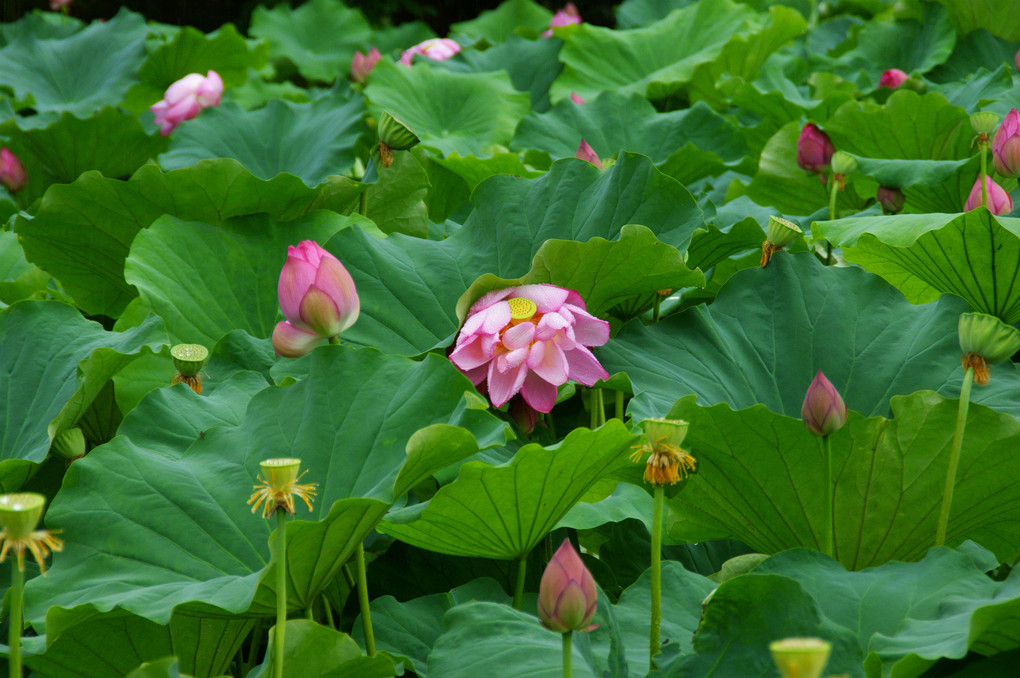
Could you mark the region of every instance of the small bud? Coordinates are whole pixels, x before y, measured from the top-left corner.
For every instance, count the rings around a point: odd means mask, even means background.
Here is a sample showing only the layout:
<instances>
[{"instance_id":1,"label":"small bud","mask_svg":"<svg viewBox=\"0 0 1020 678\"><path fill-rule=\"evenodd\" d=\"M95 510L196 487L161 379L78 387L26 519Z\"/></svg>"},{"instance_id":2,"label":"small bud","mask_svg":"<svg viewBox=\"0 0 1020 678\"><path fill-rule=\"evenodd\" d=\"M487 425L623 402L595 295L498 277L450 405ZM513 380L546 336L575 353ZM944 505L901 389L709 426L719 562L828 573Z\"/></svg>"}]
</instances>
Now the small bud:
<instances>
[{"instance_id":1,"label":"small bud","mask_svg":"<svg viewBox=\"0 0 1020 678\"><path fill-rule=\"evenodd\" d=\"M802 419L805 425L811 433L817 436L828 436L842 428L847 419L848 411L841 396L829 380L819 370L806 393L802 408Z\"/></svg>"},{"instance_id":2,"label":"small bud","mask_svg":"<svg viewBox=\"0 0 1020 678\"><path fill-rule=\"evenodd\" d=\"M835 150L834 146L828 136L813 123L808 123L803 127L797 142L797 163L803 169L821 174L827 170Z\"/></svg>"},{"instance_id":3,"label":"small bud","mask_svg":"<svg viewBox=\"0 0 1020 678\"><path fill-rule=\"evenodd\" d=\"M1014 108L1006 116L1003 122L995 132L992 142L993 162L996 171L1005 176L1020 177L1020 113Z\"/></svg>"},{"instance_id":4,"label":"small bud","mask_svg":"<svg viewBox=\"0 0 1020 678\"><path fill-rule=\"evenodd\" d=\"M202 394L202 378L200 372L208 360L209 352L206 347L196 344L178 344L171 348L171 356L177 371L170 384L185 383L198 394Z\"/></svg>"},{"instance_id":5,"label":"small bud","mask_svg":"<svg viewBox=\"0 0 1020 678\"><path fill-rule=\"evenodd\" d=\"M880 186L877 190L876 195L876 199L882 207L885 214L898 214L902 209L905 202L905 197L901 190L890 187Z\"/></svg>"},{"instance_id":6,"label":"small bud","mask_svg":"<svg viewBox=\"0 0 1020 678\"><path fill-rule=\"evenodd\" d=\"M583 139L582 139L574 158L576 158L587 161L599 169L604 169L599 157L592 147Z\"/></svg>"},{"instance_id":7,"label":"small bud","mask_svg":"<svg viewBox=\"0 0 1020 678\"><path fill-rule=\"evenodd\" d=\"M378 124L379 141L393 150L408 150L420 143L420 138L404 123L388 112L383 112Z\"/></svg>"},{"instance_id":8,"label":"small bud","mask_svg":"<svg viewBox=\"0 0 1020 678\"><path fill-rule=\"evenodd\" d=\"M83 457L86 452L86 444L82 430L79 428L73 428L59 434L53 441L53 447L56 452L69 461Z\"/></svg>"},{"instance_id":9,"label":"small bud","mask_svg":"<svg viewBox=\"0 0 1020 678\"><path fill-rule=\"evenodd\" d=\"M1020 72L1020 50L1018 50L1014 60L1014 64L1017 71Z\"/></svg>"},{"instance_id":10,"label":"small bud","mask_svg":"<svg viewBox=\"0 0 1020 678\"><path fill-rule=\"evenodd\" d=\"M12 192L16 192L22 189L25 185L27 181L27 176L21 162L14 153L5 147L0 147L0 184Z\"/></svg>"},{"instance_id":11,"label":"small bud","mask_svg":"<svg viewBox=\"0 0 1020 678\"><path fill-rule=\"evenodd\" d=\"M975 381L979 385L986 385L990 377L987 365L1005 361L1020 350L1020 330L1003 322L996 316L977 312L961 314L958 328L960 346L964 353L962 360L964 369L973 368Z\"/></svg>"},{"instance_id":12,"label":"small bud","mask_svg":"<svg viewBox=\"0 0 1020 678\"><path fill-rule=\"evenodd\" d=\"M782 640L773 642L769 645L775 664L779 668L782 678L820 678L827 663L831 650L831 643L818 638L787 638Z\"/></svg>"},{"instance_id":13,"label":"small bud","mask_svg":"<svg viewBox=\"0 0 1020 678\"><path fill-rule=\"evenodd\" d=\"M883 72L880 78L879 84L879 88L886 88L895 89L909 79L909 75L902 70L893 68L895 69L889 69Z\"/></svg>"},{"instance_id":14,"label":"small bud","mask_svg":"<svg viewBox=\"0 0 1020 678\"><path fill-rule=\"evenodd\" d=\"M571 631L587 632L592 630L599 625L589 625L596 612L597 599L598 595L594 580L568 539L565 539L548 564L541 579L538 603L538 613L543 626L557 632L564 633Z\"/></svg>"},{"instance_id":15,"label":"small bud","mask_svg":"<svg viewBox=\"0 0 1020 678\"><path fill-rule=\"evenodd\" d=\"M989 111L975 113L970 115L970 123L973 129L977 134L990 135L994 132L999 120L998 114Z\"/></svg>"}]
</instances>

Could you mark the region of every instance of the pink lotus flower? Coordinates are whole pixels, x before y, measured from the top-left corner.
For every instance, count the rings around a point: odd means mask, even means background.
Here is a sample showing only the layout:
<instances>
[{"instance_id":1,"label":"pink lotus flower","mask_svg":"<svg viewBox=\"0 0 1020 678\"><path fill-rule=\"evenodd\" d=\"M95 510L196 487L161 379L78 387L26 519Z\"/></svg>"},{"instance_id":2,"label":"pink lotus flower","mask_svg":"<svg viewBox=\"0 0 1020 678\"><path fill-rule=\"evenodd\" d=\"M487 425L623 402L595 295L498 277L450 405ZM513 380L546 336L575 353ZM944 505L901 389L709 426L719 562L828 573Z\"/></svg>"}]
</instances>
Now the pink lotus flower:
<instances>
[{"instance_id":1,"label":"pink lotus flower","mask_svg":"<svg viewBox=\"0 0 1020 678\"><path fill-rule=\"evenodd\" d=\"M569 539L565 539L548 564L541 579L538 603L539 618L545 627L561 633L572 631L586 632L595 629L599 624L589 625L596 612L597 600L597 589L593 578L572 546Z\"/></svg>"},{"instance_id":2,"label":"pink lotus flower","mask_svg":"<svg viewBox=\"0 0 1020 678\"><path fill-rule=\"evenodd\" d=\"M806 393L801 412L803 422L810 432L817 436L826 436L840 429L845 424L848 414L847 408L841 396L829 380L819 370Z\"/></svg>"},{"instance_id":3,"label":"pink lotus flower","mask_svg":"<svg viewBox=\"0 0 1020 678\"><path fill-rule=\"evenodd\" d=\"M313 241L303 241L297 247L289 246L287 260L282 269L278 285L279 304L286 320L278 323L273 331L273 346L278 355L286 357L298 357L310 352L321 339L335 337L348 328L358 319L360 305L353 279L339 260Z\"/></svg>"},{"instance_id":4,"label":"pink lotus flower","mask_svg":"<svg viewBox=\"0 0 1020 678\"><path fill-rule=\"evenodd\" d=\"M904 82L909 79L909 75L900 69L887 69L881 76L879 83L879 88L890 88L894 89L898 87Z\"/></svg>"},{"instance_id":5,"label":"pink lotus flower","mask_svg":"<svg viewBox=\"0 0 1020 678\"><path fill-rule=\"evenodd\" d=\"M998 215L1006 214L1012 211L1014 203L1007 192L987 175L985 179L987 190L988 208L993 214ZM976 180L964 207L965 211L970 211L982 205L982 196L980 177Z\"/></svg>"},{"instance_id":6,"label":"pink lotus flower","mask_svg":"<svg viewBox=\"0 0 1020 678\"><path fill-rule=\"evenodd\" d=\"M827 171L832 157L835 152L835 148L828 136L811 122L803 127L797 142L797 163L803 169L821 174Z\"/></svg>"},{"instance_id":7,"label":"pink lotus flower","mask_svg":"<svg viewBox=\"0 0 1020 678\"><path fill-rule=\"evenodd\" d=\"M583 21L577 8L572 2L568 2L564 7L557 11L550 22L550 28L542 33L542 37L551 37L553 34L553 28L579 24Z\"/></svg>"},{"instance_id":8,"label":"pink lotus flower","mask_svg":"<svg viewBox=\"0 0 1020 678\"><path fill-rule=\"evenodd\" d=\"M434 61L443 61L452 57L461 51L461 47L456 41L446 38L435 38L426 40L403 52L399 61L402 65L410 66L415 55L422 55Z\"/></svg>"},{"instance_id":9,"label":"pink lotus flower","mask_svg":"<svg viewBox=\"0 0 1020 678\"><path fill-rule=\"evenodd\" d=\"M149 108L156 115L155 123L161 125L160 135L166 136L181 122L195 118L202 109L219 104L224 87L222 80L215 71L210 70L205 77L198 73L192 73L171 84L164 95L164 99Z\"/></svg>"},{"instance_id":10,"label":"pink lotus flower","mask_svg":"<svg viewBox=\"0 0 1020 678\"><path fill-rule=\"evenodd\" d=\"M584 99L575 92L572 92L571 97L571 101L576 104L581 105L586 103Z\"/></svg>"},{"instance_id":11,"label":"pink lotus flower","mask_svg":"<svg viewBox=\"0 0 1020 678\"><path fill-rule=\"evenodd\" d=\"M594 165L600 170L604 168L599 157L592 147L583 139L582 139L574 158L576 158L584 160Z\"/></svg>"},{"instance_id":12,"label":"pink lotus flower","mask_svg":"<svg viewBox=\"0 0 1020 678\"><path fill-rule=\"evenodd\" d=\"M371 71L381 58L381 54L377 48L372 46L367 54L363 54L359 51L356 51L352 58L351 71L351 78L353 82L361 84L366 82Z\"/></svg>"},{"instance_id":13,"label":"pink lotus flower","mask_svg":"<svg viewBox=\"0 0 1020 678\"><path fill-rule=\"evenodd\" d=\"M3 146L0 150L0 184L7 188L9 191L14 192L21 190L25 185L27 181L26 173L22 164L15 154L7 148Z\"/></svg>"},{"instance_id":14,"label":"pink lotus flower","mask_svg":"<svg viewBox=\"0 0 1020 678\"><path fill-rule=\"evenodd\" d=\"M1007 115L996 131L992 141L993 163L996 171L1005 176L1020 177L1020 114L1014 107Z\"/></svg>"},{"instance_id":15,"label":"pink lotus flower","mask_svg":"<svg viewBox=\"0 0 1020 678\"><path fill-rule=\"evenodd\" d=\"M589 386L609 376L587 347L604 345L609 339L609 324L588 314L578 292L546 284L534 284L492 291L482 297L470 307L467 318L458 336L449 358L481 390L484 381L492 405L500 407L519 391L529 406L540 412L550 412L555 403L558 387L570 380Z\"/></svg>"}]
</instances>

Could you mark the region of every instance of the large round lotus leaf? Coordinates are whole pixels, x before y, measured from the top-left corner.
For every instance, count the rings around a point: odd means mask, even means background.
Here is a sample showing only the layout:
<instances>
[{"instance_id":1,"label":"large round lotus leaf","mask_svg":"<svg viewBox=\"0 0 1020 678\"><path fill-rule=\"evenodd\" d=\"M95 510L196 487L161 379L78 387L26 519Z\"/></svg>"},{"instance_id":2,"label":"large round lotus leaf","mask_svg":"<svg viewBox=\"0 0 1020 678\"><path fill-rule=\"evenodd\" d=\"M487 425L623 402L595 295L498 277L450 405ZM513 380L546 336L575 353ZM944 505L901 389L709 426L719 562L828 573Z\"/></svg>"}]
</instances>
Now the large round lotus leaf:
<instances>
[{"instance_id":1,"label":"large round lotus leaf","mask_svg":"<svg viewBox=\"0 0 1020 678\"><path fill-rule=\"evenodd\" d=\"M39 39L66 38L80 31L85 25L81 20L52 12L35 10L26 13L16 21L0 24L0 48L16 40L24 34Z\"/></svg>"},{"instance_id":2,"label":"large round lotus leaf","mask_svg":"<svg viewBox=\"0 0 1020 678\"><path fill-rule=\"evenodd\" d=\"M122 368L140 356L158 350L167 339L158 320L150 317L138 327L122 333L107 332L97 323L86 320L75 308L61 302L23 301L0 313L0 394L4 404L4 419L0 425L0 483L5 492L15 491L32 464L44 461L54 436L74 426L109 379Z\"/></svg>"},{"instance_id":3,"label":"large round lotus leaf","mask_svg":"<svg viewBox=\"0 0 1020 678\"><path fill-rule=\"evenodd\" d=\"M1014 576L1001 583L988 577L966 553L940 548L930 550L923 560L915 563L893 562L860 572L848 572L837 563L814 550L798 549L779 554L761 563L754 574L779 574L797 580L815 599L823 617L855 633L866 660L865 667L869 678L893 675L902 678L916 678L940 658L961 659L971 651L988 655L1020 647L1020 625L1017 614L1020 609L1020 577Z\"/></svg>"},{"instance_id":4,"label":"large round lotus leaf","mask_svg":"<svg viewBox=\"0 0 1020 678\"><path fill-rule=\"evenodd\" d=\"M311 604L394 500L436 470L505 439L503 423L463 398L472 386L447 360L434 355L421 362L381 354L374 350L325 345L311 354L311 376L288 387L269 387L250 400L242 423L210 428L174 454L149 448L147 428L169 426L188 409L142 403L151 416L126 420L115 439L70 466L62 488L47 512L47 526L61 529L66 548L56 556L47 577L33 579L26 594L26 616L36 625L46 619L48 633L56 634L85 619L91 610L107 611L116 607L164 624L176 606L198 602L231 613L271 614L275 608L274 569L269 540L273 522L252 513L247 503L259 472L259 462L271 457L299 457L308 472L301 481L318 484L313 512L297 499L297 515L288 525L288 599L295 611ZM235 398L249 398L245 390L237 389Z\"/></svg>"},{"instance_id":5,"label":"large round lotus leaf","mask_svg":"<svg viewBox=\"0 0 1020 678\"><path fill-rule=\"evenodd\" d=\"M675 538L698 542L722 538L734 538L765 554L799 546L822 549L827 491L820 439L809 433L800 420L777 414L760 405L734 411L726 404L703 408L690 396L680 400L668 415L692 423L685 442L698 458L698 470L671 505L674 517L669 531ZM892 418L866 418L851 411L846 427L831 436L836 556L847 568L860 569L893 560L919 560L934 541L959 403L925 390L910 396L896 396L891 400ZM1011 518L1020 490L1014 480L1020 469L1015 447L1020 441L1020 424L1015 417L971 403L946 541L951 546L970 538L990 548L1003 563L1020 556L1020 526Z\"/></svg>"},{"instance_id":6,"label":"large round lotus leaf","mask_svg":"<svg viewBox=\"0 0 1020 678\"><path fill-rule=\"evenodd\" d=\"M144 58L144 44L148 29L142 16L123 9L108 22L96 22L70 37L58 38L42 38L23 33L13 42L0 50L0 85L11 87L17 99L31 98L33 108L40 112L66 111L86 115L103 106L118 104L131 85L137 80L137 72Z\"/></svg>"},{"instance_id":7,"label":"large round lotus leaf","mask_svg":"<svg viewBox=\"0 0 1020 678\"><path fill-rule=\"evenodd\" d=\"M462 35L474 39L484 39L494 44L503 42L522 30L532 33L542 32L549 27L553 13L532 0L506 0L496 9L482 12L476 19L451 24L451 33Z\"/></svg>"},{"instance_id":8,"label":"large round lotus leaf","mask_svg":"<svg viewBox=\"0 0 1020 678\"><path fill-rule=\"evenodd\" d=\"M489 72L506 70L515 88L529 93L532 110L544 111L549 108L549 87L562 70L562 65L557 58L562 42L556 39L540 40L529 40L517 35L512 35L503 43L483 51L473 50L461 51L459 59L445 61L441 64L453 70L466 70L474 72Z\"/></svg>"},{"instance_id":9,"label":"large round lotus leaf","mask_svg":"<svg viewBox=\"0 0 1020 678\"><path fill-rule=\"evenodd\" d=\"M961 214L904 215L876 218L853 218L818 223L816 227L821 235L842 248L847 260L881 276L894 285L913 303L923 304L948 293L966 299L974 310L998 316L1006 323L1020 322L1020 285L1016 275L1020 265L1020 219L994 216L983 207Z\"/></svg>"},{"instance_id":10,"label":"large round lotus leaf","mask_svg":"<svg viewBox=\"0 0 1020 678\"><path fill-rule=\"evenodd\" d=\"M381 241L353 228L334 235L326 247L346 265L358 287L361 309L359 321L344 334L345 340L377 347L389 353L416 355L447 341L458 327L457 302L475 279L487 272L506 279L527 275L539 250L548 239L586 241L596 237L617 241L622 226L633 223L645 225L659 240L682 250L703 219L691 196L681 185L657 171L646 157L623 153L618 163L603 172L576 158L555 162L549 172L533 181L500 175L483 181L473 194L474 210L460 231L442 241L427 241L395 234ZM606 298L617 293L606 289Z\"/></svg>"},{"instance_id":11,"label":"large round lotus leaf","mask_svg":"<svg viewBox=\"0 0 1020 678\"><path fill-rule=\"evenodd\" d=\"M297 619L286 622L284 654L284 665L288 674L309 678L392 678L395 674L393 660L384 655L365 656L356 642L348 635L311 620ZM270 640L263 665L251 674L253 678L272 678L275 647L273 640L276 629L275 625L269 632Z\"/></svg>"},{"instance_id":12,"label":"large round lotus leaf","mask_svg":"<svg viewBox=\"0 0 1020 678\"><path fill-rule=\"evenodd\" d=\"M237 216L265 213L286 222L315 209L330 209L342 213L362 190L359 184L343 177L334 177L311 189L296 176L283 173L269 181L259 180L233 159L208 160L184 169L164 173L154 165L143 165L128 181L106 178L95 172L86 172L70 185L57 185L47 192L32 218L20 213L13 224L29 260L54 275L83 311L117 317L138 293L123 279L123 265L135 235L163 214L215 224Z\"/></svg>"},{"instance_id":13,"label":"large round lotus leaf","mask_svg":"<svg viewBox=\"0 0 1020 678\"><path fill-rule=\"evenodd\" d=\"M338 0L313 0L296 9L284 4L270 9L260 6L252 13L251 36L268 41L270 56L275 59L288 58L304 77L312 81L332 82L348 72L355 49L366 50L372 39L372 29L360 10L347 7Z\"/></svg>"},{"instance_id":14,"label":"large round lotus leaf","mask_svg":"<svg viewBox=\"0 0 1020 678\"><path fill-rule=\"evenodd\" d=\"M389 112L402 121L419 136L423 144L445 155L456 153L460 155L489 155L500 147L508 146L518 123L529 111L529 95L515 91L507 75L500 73L457 73L447 69L418 62L410 68L383 59L373 70L365 91L373 117L378 118L384 112Z\"/></svg>"},{"instance_id":15,"label":"large round lotus leaf","mask_svg":"<svg viewBox=\"0 0 1020 678\"><path fill-rule=\"evenodd\" d=\"M979 3L975 3L968 0L941 0L949 8L959 28L960 34L964 35L978 29L986 29L993 35L1014 42L1020 41L1020 7L1009 0L989 0Z\"/></svg>"},{"instance_id":16,"label":"large round lotus leaf","mask_svg":"<svg viewBox=\"0 0 1020 678\"><path fill-rule=\"evenodd\" d=\"M295 174L312 187L332 176L349 172L354 162L354 144L362 130L363 100L359 94L348 99L340 96L324 96L309 103L271 102L261 109L246 112L235 104L225 103L215 108L205 110L197 119L185 122L173 132L169 151L160 156L159 163L168 170L187 168L202 160L216 158L234 158L259 179L269 180L281 173Z\"/></svg>"},{"instance_id":17,"label":"large round lotus leaf","mask_svg":"<svg viewBox=\"0 0 1020 678\"><path fill-rule=\"evenodd\" d=\"M608 372L626 372L636 394L628 410L637 419L662 416L678 398L695 393L703 405L725 402L738 409L761 403L776 413L799 417L805 391L819 369L837 388L850 408L869 416L889 414L889 397L930 388L953 398L958 395L962 377L957 327L960 314L968 308L957 299L947 298L936 303L916 307L877 277L855 268L825 267L810 253L776 255L765 269L745 270L733 276L710 306L693 308L648 327L634 320L598 352ZM973 399L1012 414L1020 414L1020 401L1015 394L1020 374L1008 365L994 366L992 384L1007 384L1006 391L976 388Z\"/></svg>"}]
</instances>

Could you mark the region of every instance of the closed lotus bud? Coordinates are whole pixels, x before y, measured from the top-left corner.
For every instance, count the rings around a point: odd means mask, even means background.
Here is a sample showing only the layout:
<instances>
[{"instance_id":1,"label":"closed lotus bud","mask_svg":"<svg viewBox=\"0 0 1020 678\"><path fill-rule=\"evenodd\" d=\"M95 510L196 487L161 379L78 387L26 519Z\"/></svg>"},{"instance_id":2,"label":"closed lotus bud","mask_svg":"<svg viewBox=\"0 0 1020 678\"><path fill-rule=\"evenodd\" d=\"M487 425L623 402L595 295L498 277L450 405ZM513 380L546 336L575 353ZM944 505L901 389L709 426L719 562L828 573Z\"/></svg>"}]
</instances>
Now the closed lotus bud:
<instances>
[{"instance_id":1,"label":"closed lotus bud","mask_svg":"<svg viewBox=\"0 0 1020 678\"><path fill-rule=\"evenodd\" d=\"M1020 113L1014 108L1006 116L1003 122L996 131L992 141L993 163L996 171L1005 176L1020 177Z\"/></svg>"},{"instance_id":2,"label":"closed lotus bud","mask_svg":"<svg viewBox=\"0 0 1020 678\"><path fill-rule=\"evenodd\" d=\"M817 436L828 436L842 428L847 419L848 411L840 394L819 369L806 393L801 412L803 422L810 432Z\"/></svg>"},{"instance_id":3,"label":"closed lotus bud","mask_svg":"<svg viewBox=\"0 0 1020 678\"><path fill-rule=\"evenodd\" d=\"M1000 185L992 180L990 176L985 176L985 183L988 203L987 207L993 214L998 215L1006 214L1012 211L1013 207L1012 199ZM964 207L965 211L970 211L982 205L982 195L980 176L976 181L969 195Z\"/></svg>"},{"instance_id":4,"label":"closed lotus bud","mask_svg":"<svg viewBox=\"0 0 1020 678\"><path fill-rule=\"evenodd\" d=\"M599 157L592 147L583 139L582 139L574 158L582 159L597 167L599 169L605 169Z\"/></svg>"},{"instance_id":5,"label":"closed lotus bud","mask_svg":"<svg viewBox=\"0 0 1020 678\"><path fill-rule=\"evenodd\" d=\"M895 89L909 79L909 75L902 70L893 68L895 69L889 69L883 72L880 78L879 84L879 88L888 88Z\"/></svg>"},{"instance_id":6,"label":"closed lotus bud","mask_svg":"<svg viewBox=\"0 0 1020 678\"><path fill-rule=\"evenodd\" d=\"M999 121L999 117L996 113L989 111L975 113L970 115L969 120L973 130L980 135L990 135L994 132Z\"/></svg>"},{"instance_id":7,"label":"closed lotus bud","mask_svg":"<svg viewBox=\"0 0 1020 678\"><path fill-rule=\"evenodd\" d=\"M827 663L831 650L831 643L818 638L788 638L778 641L772 642L769 647L775 663L779 669L782 678L820 678Z\"/></svg>"},{"instance_id":8,"label":"closed lotus bud","mask_svg":"<svg viewBox=\"0 0 1020 678\"><path fill-rule=\"evenodd\" d=\"M177 344L171 348L171 356L177 371L170 384L185 383L189 386L198 394L202 394L202 380L200 372L209 358L209 351L205 346L194 344Z\"/></svg>"},{"instance_id":9,"label":"closed lotus bud","mask_svg":"<svg viewBox=\"0 0 1020 678\"><path fill-rule=\"evenodd\" d=\"M1018 50L1014 60L1014 64L1017 71L1020 71L1020 50Z\"/></svg>"},{"instance_id":10,"label":"closed lotus bud","mask_svg":"<svg viewBox=\"0 0 1020 678\"><path fill-rule=\"evenodd\" d=\"M381 54L377 48L372 46L366 55L357 50L352 58L351 69L351 78L353 82L363 84L367 81L369 74L381 58Z\"/></svg>"},{"instance_id":11,"label":"closed lotus bud","mask_svg":"<svg viewBox=\"0 0 1020 678\"><path fill-rule=\"evenodd\" d=\"M63 432L56 437L53 442L53 449L68 461L83 457L86 452L86 444L82 430L79 428L74 428Z\"/></svg>"},{"instance_id":12,"label":"closed lotus bud","mask_svg":"<svg viewBox=\"0 0 1020 678\"><path fill-rule=\"evenodd\" d=\"M767 238L762 247L762 256L760 262L760 267L766 267L775 252L780 250L792 242L803 233L798 226L787 220L774 216L770 216L766 231Z\"/></svg>"},{"instance_id":13,"label":"closed lotus bud","mask_svg":"<svg viewBox=\"0 0 1020 678\"><path fill-rule=\"evenodd\" d=\"M836 149L827 135L811 122L803 127L797 142L797 163L803 169L821 174L827 170Z\"/></svg>"},{"instance_id":14,"label":"closed lotus bud","mask_svg":"<svg viewBox=\"0 0 1020 678\"><path fill-rule=\"evenodd\" d=\"M964 353L962 361L965 370L969 367L973 369L975 382L980 385L987 384L990 377L988 365L1005 361L1020 350L1020 330L1004 322L995 316L977 312L961 314L958 330L960 346Z\"/></svg>"},{"instance_id":15,"label":"closed lotus bud","mask_svg":"<svg viewBox=\"0 0 1020 678\"><path fill-rule=\"evenodd\" d=\"M876 195L876 199L882 207L885 214L897 214L902 210L905 202L905 197L901 190L890 187L880 186L877 190Z\"/></svg>"},{"instance_id":16,"label":"closed lotus bud","mask_svg":"<svg viewBox=\"0 0 1020 678\"><path fill-rule=\"evenodd\" d=\"M568 539L565 539L548 564L541 579L538 603L539 618L545 627L561 633L572 631L588 632L599 625L589 625L596 612L597 592L594 580Z\"/></svg>"},{"instance_id":17,"label":"closed lotus bud","mask_svg":"<svg viewBox=\"0 0 1020 678\"><path fill-rule=\"evenodd\" d=\"M25 185L27 181L27 176L20 160L6 146L0 149L0 184L12 192L16 192L22 189Z\"/></svg>"}]
</instances>

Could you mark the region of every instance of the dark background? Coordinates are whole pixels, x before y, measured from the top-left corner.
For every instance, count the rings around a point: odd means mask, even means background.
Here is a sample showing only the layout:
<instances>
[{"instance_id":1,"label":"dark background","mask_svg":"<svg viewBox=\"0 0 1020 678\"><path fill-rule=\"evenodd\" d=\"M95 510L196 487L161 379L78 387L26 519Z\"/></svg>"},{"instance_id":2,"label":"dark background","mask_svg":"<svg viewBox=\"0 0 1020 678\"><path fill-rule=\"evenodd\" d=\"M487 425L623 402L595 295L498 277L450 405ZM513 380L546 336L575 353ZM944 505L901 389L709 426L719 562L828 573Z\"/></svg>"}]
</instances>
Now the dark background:
<instances>
[{"instance_id":1,"label":"dark background","mask_svg":"<svg viewBox=\"0 0 1020 678\"><path fill-rule=\"evenodd\" d=\"M259 5L271 6L279 4L301 5L301 0L265 0L261 2L254 0L129 0L125 3L108 0L73 0L70 12L72 16L88 21L99 18L111 18L122 5L142 14L148 19L164 23L195 26L204 32L212 31L225 23L233 23L246 34L252 11ZM372 22L380 26L389 23L398 24L417 19L429 24L438 35L446 36L450 24L474 18L483 11L498 6L501 0L430 0L426 2L416 2L412 0L345 0L346 5L360 8ZM622 0L575 1L585 22L603 25L614 25L612 8ZM48 0L0 0L0 22L12 22L34 9L49 9ZM568 0L536 0L554 11L562 6Z\"/></svg>"}]
</instances>

